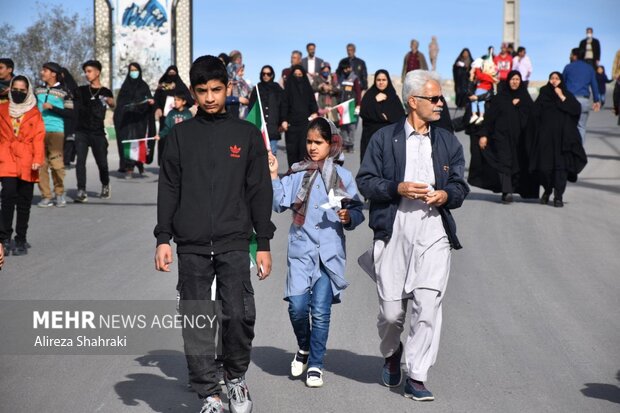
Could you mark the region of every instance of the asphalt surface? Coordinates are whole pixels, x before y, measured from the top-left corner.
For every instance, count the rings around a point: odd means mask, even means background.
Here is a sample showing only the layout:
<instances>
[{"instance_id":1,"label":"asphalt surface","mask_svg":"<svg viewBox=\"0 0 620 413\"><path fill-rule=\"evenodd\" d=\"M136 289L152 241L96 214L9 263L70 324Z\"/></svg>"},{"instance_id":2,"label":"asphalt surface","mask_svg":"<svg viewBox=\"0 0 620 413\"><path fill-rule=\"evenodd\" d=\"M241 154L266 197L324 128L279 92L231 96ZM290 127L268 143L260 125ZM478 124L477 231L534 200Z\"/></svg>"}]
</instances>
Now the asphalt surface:
<instances>
[{"instance_id":1,"label":"asphalt surface","mask_svg":"<svg viewBox=\"0 0 620 413\"><path fill-rule=\"evenodd\" d=\"M387 389L378 382L382 363L376 330L377 300L374 285L357 265L356 258L371 245L371 232L365 223L347 236L349 282L342 304L334 306L326 360L325 387L311 390L287 376L296 345L283 298L287 231L291 219L288 213L273 215L278 230L272 244L274 271L266 281L254 281L258 316L251 364L247 376L256 412L620 412L620 253L620 128L609 110L591 114L586 145L589 162L578 183L568 185L563 210L520 200L509 206L498 203L499 196L474 188L461 209L454 211L464 249L453 253L451 275L444 307L444 323L438 362L430 372L428 386L437 398L433 403L420 403L403 398L401 388ZM29 237L32 248L27 256L9 257L0 274L0 300L175 300L176 263L170 275L153 271L157 168L148 168L146 178L126 180L114 173L111 200L99 200L96 165L90 156L88 166L89 204L68 204L66 208L32 209ZM198 412L201 404L185 387L187 374L181 347L163 348L136 356L46 356L0 355L0 412ZM75 195L75 172L70 170L66 180L69 196ZM356 172L359 162L357 153L347 158L346 166ZM469 151L469 138L459 134L467 155ZM117 168L117 156L110 154L111 170ZM278 153L281 165L285 165L285 153ZM4 329L0 334L18 334ZM161 355L166 350L176 355Z\"/></svg>"}]
</instances>

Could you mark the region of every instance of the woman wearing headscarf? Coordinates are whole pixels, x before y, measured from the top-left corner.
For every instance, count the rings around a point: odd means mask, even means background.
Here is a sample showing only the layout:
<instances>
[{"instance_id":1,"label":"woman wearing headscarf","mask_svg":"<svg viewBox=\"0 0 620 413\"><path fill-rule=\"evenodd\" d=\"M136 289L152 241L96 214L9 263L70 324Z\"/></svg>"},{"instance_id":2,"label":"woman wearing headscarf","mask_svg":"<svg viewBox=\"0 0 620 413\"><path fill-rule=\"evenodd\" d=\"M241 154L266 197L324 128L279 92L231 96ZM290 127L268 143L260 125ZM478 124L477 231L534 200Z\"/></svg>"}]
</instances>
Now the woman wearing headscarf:
<instances>
[{"instance_id":1,"label":"woman wearing headscarf","mask_svg":"<svg viewBox=\"0 0 620 413\"><path fill-rule=\"evenodd\" d=\"M472 61L470 49L466 48L463 48L453 65L453 76L455 91L455 103L458 108L463 108L467 106L469 102L468 97L470 94L470 83L469 79Z\"/></svg>"},{"instance_id":2,"label":"woman wearing headscarf","mask_svg":"<svg viewBox=\"0 0 620 413\"><path fill-rule=\"evenodd\" d=\"M307 387L323 387L323 365L329 331L332 304L341 302L341 293L349 285L345 278L346 254L344 230L352 230L364 220L364 216L355 181L350 171L342 167L341 157L343 142L335 125L327 119L319 117L308 124L306 145L307 149L305 160L293 164L285 176L280 179L278 175L278 162L275 156L269 154L269 168L272 180L273 196L273 211L280 213L290 209L293 213L293 221L290 227L287 257L288 269L286 284L285 299L289 304L289 315L299 349L291 363L291 375L299 378L307 369L306 382ZM336 203L333 198L340 199Z\"/></svg>"},{"instance_id":3,"label":"woman wearing headscarf","mask_svg":"<svg viewBox=\"0 0 620 413\"><path fill-rule=\"evenodd\" d=\"M513 201L512 193L516 191L524 198L538 198L538 184L530 179L529 172L529 166L528 155L530 151L530 143L527 137L526 129L530 120L533 102L529 94L523 85L521 75L518 71L511 71L506 79L509 87L505 88L490 101L490 108L485 115L485 119L482 125L479 141L479 147L483 150L483 154L487 160L498 173L502 192L502 203L508 204Z\"/></svg>"},{"instance_id":4,"label":"woman wearing headscarf","mask_svg":"<svg viewBox=\"0 0 620 413\"><path fill-rule=\"evenodd\" d=\"M15 229L15 247L13 251L14 256L27 254L27 232L33 195L34 183L39 181L39 169L44 160L45 154L44 138L45 134L45 126L40 112L37 107L37 101L30 81L24 76L16 76L11 80L9 92L9 103L0 105L0 178L2 185L0 196L2 204L2 224L0 228L4 228L1 236L6 256L11 252L10 243L13 227L13 216L17 213Z\"/></svg>"},{"instance_id":5,"label":"woman wearing headscarf","mask_svg":"<svg viewBox=\"0 0 620 413\"><path fill-rule=\"evenodd\" d=\"M188 88L179 75L177 66L171 65L166 70L159 80L157 88L154 95L155 105L155 121L158 122L161 130L164 126L165 118L169 111L172 110L174 103L174 97L180 93L184 95L188 108L194 105L194 101ZM160 155L163 150L163 141L158 141L158 152Z\"/></svg>"},{"instance_id":6,"label":"woman wearing headscarf","mask_svg":"<svg viewBox=\"0 0 620 413\"><path fill-rule=\"evenodd\" d=\"M271 151L275 156L277 153L277 143L281 138L279 128L281 127L286 109L286 103L284 97L284 92L280 85L274 81L275 77L275 72L272 66L266 65L261 68L260 75L260 82L252 90L249 100L248 108L251 110L256 103L260 94L260 102L266 124L270 142Z\"/></svg>"},{"instance_id":7,"label":"woman wearing headscarf","mask_svg":"<svg viewBox=\"0 0 620 413\"><path fill-rule=\"evenodd\" d=\"M366 149L372 135L378 130L383 127L393 123L405 116L403 105L394 88L389 74L387 70L381 69L375 72L373 85L367 92L362 99L360 107L360 115L362 119L362 132L360 148L360 160L363 160Z\"/></svg>"},{"instance_id":8,"label":"woman wearing headscarf","mask_svg":"<svg viewBox=\"0 0 620 413\"><path fill-rule=\"evenodd\" d=\"M122 85L117 98L117 105L114 114L114 121L121 165L120 170L126 173L126 178L130 179L136 166L141 175L144 171L144 166L141 162L124 158L124 152L123 141L146 138L148 134L155 136L155 123L152 108L155 102L148 85L142 78L142 70L138 63L129 63L127 76ZM151 161L154 147L154 141L147 141Z\"/></svg>"},{"instance_id":9,"label":"woman wearing headscarf","mask_svg":"<svg viewBox=\"0 0 620 413\"><path fill-rule=\"evenodd\" d=\"M306 75L305 69L300 65L295 65L291 67L291 75L286 83L285 88L286 109L284 115L283 129L286 133L285 139L286 143L287 159L289 167L298 162L302 161L306 155L306 131L310 120L314 119L317 115L318 108L312 88Z\"/></svg>"},{"instance_id":10,"label":"woman wearing headscarf","mask_svg":"<svg viewBox=\"0 0 620 413\"><path fill-rule=\"evenodd\" d=\"M247 112L249 102L249 98L251 90L249 85L244 78L245 68L243 64L232 63L232 71L233 75L230 79L231 90L230 91L230 96L237 100L239 104L230 106L231 110L230 111L231 115L235 118L245 119Z\"/></svg>"},{"instance_id":11,"label":"woman wearing headscarf","mask_svg":"<svg viewBox=\"0 0 620 413\"><path fill-rule=\"evenodd\" d=\"M328 118L331 111L339 102L338 98L341 93L337 75L331 72L331 66L329 62L322 62L318 76L314 76L312 83L312 88L317 95L318 113L320 115Z\"/></svg>"},{"instance_id":12,"label":"woman wearing headscarf","mask_svg":"<svg viewBox=\"0 0 620 413\"><path fill-rule=\"evenodd\" d=\"M552 72L549 77L549 82L540 89L539 95L534 105L535 135L531 159L532 170L536 171L544 188L544 192L540 199L541 204L547 205L552 191L554 195L553 206L558 207L563 207L563 195L568 180L575 182L578 174L586 166L587 158L582 145L577 125L581 110L581 106L574 96L567 90L561 72Z\"/></svg>"}]
</instances>

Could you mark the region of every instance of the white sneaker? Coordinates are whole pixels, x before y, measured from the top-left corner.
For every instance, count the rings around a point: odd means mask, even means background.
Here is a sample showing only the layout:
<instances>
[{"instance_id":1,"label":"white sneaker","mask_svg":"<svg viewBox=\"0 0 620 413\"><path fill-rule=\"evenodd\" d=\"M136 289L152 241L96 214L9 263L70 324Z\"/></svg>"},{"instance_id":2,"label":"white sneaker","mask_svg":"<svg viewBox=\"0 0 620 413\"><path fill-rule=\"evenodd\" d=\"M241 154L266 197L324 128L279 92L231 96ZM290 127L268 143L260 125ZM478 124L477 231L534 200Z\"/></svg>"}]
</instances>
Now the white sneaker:
<instances>
[{"instance_id":1,"label":"white sneaker","mask_svg":"<svg viewBox=\"0 0 620 413\"><path fill-rule=\"evenodd\" d=\"M324 383L323 378L323 374L321 370L321 369L314 367L308 369L306 383L307 387L315 388L322 387Z\"/></svg>"},{"instance_id":2,"label":"white sneaker","mask_svg":"<svg viewBox=\"0 0 620 413\"><path fill-rule=\"evenodd\" d=\"M65 207L66 205L66 200L64 194L60 194L62 195L56 195L56 207Z\"/></svg>"},{"instance_id":3,"label":"white sneaker","mask_svg":"<svg viewBox=\"0 0 620 413\"><path fill-rule=\"evenodd\" d=\"M205 400L204 398L204 403L200 412L201 413L223 413L223 405L220 399L209 396Z\"/></svg>"},{"instance_id":4,"label":"white sneaker","mask_svg":"<svg viewBox=\"0 0 620 413\"><path fill-rule=\"evenodd\" d=\"M308 362L309 351L299 350L296 354L291 364L291 375L294 377L300 377L307 368Z\"/></svg>"},{"instance_id":5,"label":"white sneaker","mask_svg":"<svg viewBox=\"0 0 620 413\"><path fill-rule=\"evenodd\" d=\"M484 120L484 116L480 116L475 122L476 126L478 124L481 124Z\"/></svg>"},{"instance_id":6,"label":"white sneaker","mask_svg":"<svg viewBox=\"0 0 620 413\"><path fill-rule=\"evenodd\" d=\"M472 124L477 121L479 117L478 116L475 112L470 118L469 123Z\"/></svg>"},{"instance_id":7,"label":"white sneaker","mask_svg":"<svg viewBox=\"0 0 620 413\"><path fill-rule=\"evenodd\" d=\"M253 405L244 376L239 378L230 380L225 380L225 384L227 389L227 394L229 401L229 409L230 413L251 413Z\"/></svg>"}]
</instances>

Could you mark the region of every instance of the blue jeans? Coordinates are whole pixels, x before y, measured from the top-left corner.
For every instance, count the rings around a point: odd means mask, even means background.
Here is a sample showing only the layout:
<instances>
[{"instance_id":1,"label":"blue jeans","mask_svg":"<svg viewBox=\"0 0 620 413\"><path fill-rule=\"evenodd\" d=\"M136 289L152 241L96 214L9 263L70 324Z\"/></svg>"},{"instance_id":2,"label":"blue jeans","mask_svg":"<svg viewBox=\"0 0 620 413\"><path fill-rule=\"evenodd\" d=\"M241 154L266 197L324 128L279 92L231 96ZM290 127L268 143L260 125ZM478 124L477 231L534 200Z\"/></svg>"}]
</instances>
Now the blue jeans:
<instances>
[{"instance_id":1,"label":"blue jeans","mask_svg":"<svg viewBox=\"0 0 620 413\"><path fill-rule=\"evenodd\" d=\"M274 156L277 154L278 140L270 140L270 143L271 151Z\"/></svg>"},{"instance_id":2,"label":"blue jeans","mask_svg":"<svg viewBox=\"0 0 620 413\"><path fill-rule=\"evenodd\" d=\"M480 116L484 115L485 111L485 102L483 101L471 101L472 115L479 111ZM478 96L482 95L488 92L487 90L479 88L477 88L474 95Z\"/></svg>"},{"instance_id":3,"label":"blue jeans","mask_svg":"<svg viewBox=\"0 0 620 413\"><path fill-rule=\"evenodd\" d=\"M310 351L308 363L308 367L315 367L323 369L323 360L326 350L326 344L328 336L333 296L330 278L321 264L321 276L315 283L311 290L302 295L292 296L288 297L289 305L289 315L293 329L297 339L299 348L305 351Z\"/></svg>"}]
</instances>

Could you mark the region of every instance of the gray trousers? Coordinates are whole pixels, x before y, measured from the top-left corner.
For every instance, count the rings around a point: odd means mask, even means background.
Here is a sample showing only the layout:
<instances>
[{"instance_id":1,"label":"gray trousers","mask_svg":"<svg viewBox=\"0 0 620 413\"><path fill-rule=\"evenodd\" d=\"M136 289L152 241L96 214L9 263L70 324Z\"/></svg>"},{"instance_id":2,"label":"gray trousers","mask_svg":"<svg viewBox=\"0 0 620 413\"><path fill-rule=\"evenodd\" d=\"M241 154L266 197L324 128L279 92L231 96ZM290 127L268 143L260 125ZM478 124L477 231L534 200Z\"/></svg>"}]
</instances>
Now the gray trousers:
<instances>
[{"instance_id":1,"label":"gray trousers","mask_svg":"<svg viewBox=\"0 0 620 413\"><path fill-rule=\"evenodd\" d=\"M352 123L345 125L341 126L340 129L341 135L343 139L343 144L345 148L354 148L355 134L357 127L357 123Z\"/></svg>"},{"instance_id":2,"label":"gray trousers","mask_svg":"<svg viewBox=\"0 0 620 413\"><path fill-rule=\"evenodd\" d=\"M384 358L388 357L395 353L399 346L401 334L404 328L408 303L411 302L410 330L404 346L404 352L406 360L407 374L412 379L425 382L430 368L436 361L439 346L442 321L442 304L443 294L431 289L419 288L414 290L412 298L394 301L384 301L379 296L380 311L377 325L380 338L380 350Z\"/></svg>"},{"instance_id":3,"label":"gray trousers","mask_svg":"<svg viewBox=\"0 0 620 413\"><path fill-rule=\"evenodd\" d=\"M581 112L578 123L578 128L581 138L582 145L586 144L585 143L586 131L586 126L588 118L591 105L589 98L584 97L580 96L576 96L577 101L581 104Z\"/></svg>"}]
</instances>

